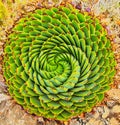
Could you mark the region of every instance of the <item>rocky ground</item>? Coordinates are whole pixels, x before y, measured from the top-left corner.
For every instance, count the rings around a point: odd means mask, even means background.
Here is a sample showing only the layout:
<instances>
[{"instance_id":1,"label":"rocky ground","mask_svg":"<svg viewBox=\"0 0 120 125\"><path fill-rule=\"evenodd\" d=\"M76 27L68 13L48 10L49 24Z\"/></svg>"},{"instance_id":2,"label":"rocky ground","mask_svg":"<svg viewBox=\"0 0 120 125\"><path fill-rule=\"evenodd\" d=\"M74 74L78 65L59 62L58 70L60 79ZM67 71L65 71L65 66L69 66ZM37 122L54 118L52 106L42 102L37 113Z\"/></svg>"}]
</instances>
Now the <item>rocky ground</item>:
<instances>
[{"instance_id":1,"label":"rocky ground","mask_svg":"<svg viewBox=\"0 0 120 125\"><path fill-rule=\"evenodd\" d=\"M28 114L18 105L12 101L10 99L8 96L4 95L5 97L3 98L7 100L5 100L0 103L0 125L36 125L119 125L120 123L120 91L117 89L112 89L106 94L108 95L107 100L105 105L102 105L94 108L92 112L88 113L85 113L85 116L82 116L76 117L70 120L69 122L61 123L60 122L51 120L45 119L41 117L36 117Z\"/></svg>"},{"instance_id":2,"label":"rocky ground","mask_svg":"<svg viewBox=\"0 0 120 125\"><path fill-rule=\"evenodd\" d=\"M92 112L83 114L70 120L70 121L62 123L58 121L56 121L45 119L41 117L36 117L32 115L30 115L23 110L22 107L15 103L7 93L5 82L3 78L2 71L2 62L3 56L2 58L3 50L3 45L5 41L7 32L9 28L11 28L14 23L15 20L18 19L21 14L21 13L25 13L34 9L35 9L36 6L40 6L42 1L45 6L47 5L51 6L55 4L59 5L60 4L62 0L53 0L54 2L53 4L52 0L43 0L40 1L36 0L29 0L29 2L26 0L24 2L21 0L16 0L17 2L13 0L3 0L4 4L8 9L8 11L13 14L11 15L7 15L7 16L5 20L0 20L0 73L0 125L120 125L120 1L118 0L73 0L72 3L80 9L88 12L93 13L100 18L101 21L106 27L110 36L113 37L113 43L112 41L113 48L117 62L117 64L116 68L117 72L114 79L114 83L111 88L111 90L106 93L106 96L103 102L99 105L94 108ZM65 2L68 0L63 0Z\"/></svg>"}]
</instances>

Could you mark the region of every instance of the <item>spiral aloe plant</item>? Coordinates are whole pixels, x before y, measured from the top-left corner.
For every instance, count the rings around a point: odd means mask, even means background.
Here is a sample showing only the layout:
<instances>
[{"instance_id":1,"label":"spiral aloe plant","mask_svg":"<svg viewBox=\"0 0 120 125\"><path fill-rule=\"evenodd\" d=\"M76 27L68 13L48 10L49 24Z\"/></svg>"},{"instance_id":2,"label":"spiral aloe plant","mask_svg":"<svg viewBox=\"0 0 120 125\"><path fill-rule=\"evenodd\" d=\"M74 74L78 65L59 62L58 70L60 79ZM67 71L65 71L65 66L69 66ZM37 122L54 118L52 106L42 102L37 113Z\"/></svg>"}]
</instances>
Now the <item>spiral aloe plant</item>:
<instances>
[{"instance_id":1,"label":"spiral aloe plant","mask_svg":"<svg viewBox=\"0 0 120 125\"><path fill-rule=\"evenodd\" d=\"M115 66L116 62L114 56L111 45L110 40L107 36L107 32L102 26L97 18L91 16L87 13L82 13L70 5L66 6L53 7L49 9L45 8L35 10L22 18L18 21L12 31L9 35L5 45L4 52L4 61L3 68L4 74L10 95L15 99L17 103L24 107L25 110L32 114L36 114L38 116L43 116L47 118L51 118L59 120L66 120L81 113L90 111L95 105L103 100L105 92L110 89L110 85L113 81L113 77L115 73Z\"/></svg>"}]
</instances>

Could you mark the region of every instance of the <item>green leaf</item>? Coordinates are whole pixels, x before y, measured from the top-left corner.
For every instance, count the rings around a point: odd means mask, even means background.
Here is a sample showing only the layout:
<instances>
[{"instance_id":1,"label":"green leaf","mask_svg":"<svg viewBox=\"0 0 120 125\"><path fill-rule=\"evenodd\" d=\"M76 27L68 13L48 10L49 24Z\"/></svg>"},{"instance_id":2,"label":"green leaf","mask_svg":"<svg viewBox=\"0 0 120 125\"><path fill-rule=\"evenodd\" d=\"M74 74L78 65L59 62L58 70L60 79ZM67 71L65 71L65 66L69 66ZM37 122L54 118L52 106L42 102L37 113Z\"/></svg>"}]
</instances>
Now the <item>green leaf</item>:
<instances>
[{"instance_id":1,"label":"green leaf","mask_svg":"<svg viewBox=\"0 0 120 125\"><path fill-rule=\"evenodd\" d=\"M10 53L11 51L11 50L10 46L6 46L4 51L6 52L4 53Z\"/></svg>"},{"instance_id":2,"label":"green leaf","mask_svg":"<svg viewBox=\"0 0 120 125\"><path fill-rule=\"evenodd\" d=\"M101 40L98 45L100 50L101 49L105 46L104 45L102 41Z\"/></svg>"},{"instance_id":3,"label":"green leaf","mask_svg":"<svg viewBox=\"0 0 120 125\"><path fill-rule=\"evenodd\" d=\"M59 98L60 99L66 100L70 100L71 98L72 97L68 95L64 95L61 94L57 95Z\"/></svg>"},{"instance_id":4,"label":"green leaf","mask_svg":"<svg viewBox=\"0 0 120 125\"><path fill-rule=\"evenodd\" d=\"M48 112L47 115L47 117L52 119L55 118L54 114L51 113L53 112Z\"/></svg>"},{"instance_id":5,"label":"green leaf","mask_svg":"<svg viewBox=\"0 0 120 125\"><path fill-rule=\"evenodd\" d=\"M14 63L12 64L10 64L10 71L13 75L16 71L17 65Z\"/></svg>"},{"instance_id":6,"label":"green leaf","mask_svg":"<svg viewBox=\"0 0 120 125\"><path fill-rule=\"evenodd\" d=\"M105 86L98 91L99 94L104 93L110 89L110 86Z\"/></svg>"},{"instance_id":7,"label":"green leaf","mask_svg":"<svg viewBox=\"0 0 120 125\"><path fill-rule=\"evenodd\" d=\"M45 103L41 101L40 101L42 108L46 109L44 110L49 110L49 108L47 104L48 103Z\"/></svg>"},{"instance_id":8,"label":"green leaf","mask_svg":"<svg viewBox=\"0 0 120 125\"><path fill-rule=\"evenodd\" d=\"M79 92L80 90L84 90L85 88L85 86L81 85L82 86L78 86L71 89L72 92Z\"/></svg>"},{"instance_id":9,"label":"green leaf","mask_svg":"<svg viewBox=\"0 0 120 125\"><path fill-rule=\"evenodd\" d=\"M52 109L58 109L61 105L57 102L53 101L55 102L52 101L52 102L47 103L48 107Z\"/></svg>"},{"instance_id":10,"label":"green leaf","mask_svg":"<svg viewBox=\"0 0 120 125\"><path fill-rule=\"evenodd\" d=\"M98 73L100 69L100 66L99 65L95 65L97 66L93 68L95 69L91 69L92 73L91 71L91 77L92 77ZM91 68L92 68L92 67L91 66Z\"/></svg>"},{"instance_id":11,"label":"green leaf","mask_svg":"<svg viewBox=\"0 0 120 125\"><path fill-rule=\"evenodd\" d=\"M114 70L110 72L109 76L112 77L115 75L116 71Z\"/></svg>"},{"instance_id":12,"label":"green leaf","mask_svg":"<svg viewBox=\"0 0 120 125\"><path fill-rule=\"evenodd\" d=\"M65 25L61 24L60 23L60 28L65 32L63 33L68 33L69 31L67 27Z\"/></svg>"},{"instance_id":13,"label":"green leaf","mask_svg":"<svg viewBox=\"0 0 120 125\"><path fill-rule=\"evenodd\" d=\"M56 88L55 87L51 88L53 87L46 87L46 89L47 89L49 93L54 94L58 94L58 92Z\"/></svg>"},{"instance_id":14,"label":"green leaf","mask_svg":"<svg viewBox=\"0 0 120 125\"><path fill-rule=\"evenodd\" d=\"M101 83L105 81L106 80L104 76L100 76L96 81L96 83Z\"/></svg>"},{"instance_id":15,"label":"green leaf","mask_svg":"<svg viewBox=\"0 0 120 125\"><path fill-rule=\"evenodd\" d=\"M79 13L77 14L78 20L81 22L79 23L84 22L85 22L85 18L83 14Z\"/></svg>"},{"instance_id":16,"label":"green leaf","mask_svg":"<svg viewBox=\"0 0 120 125\"><path fill-rule=\"evenodd\" d=\"M41 20L42 16L38 14L33 14L34 17L40 20ZM37 11L36 10L36 12L37 12Z\"/></svg>"},{"instance_id":17,"label":"green leaf","mask_svg":"<svg viewBox=\"0 0 120 125\"><path fill-rule=\"evenodd\" d=\"M36 107L41 107L40 101L38 97L30 97L30 103Z\"/></svg>"},{"instance_id":18,"label":"green leaf","mask_svg":"<svg viewBox=\"0 0 120 125\"><path fill-rule=\"evenodd\" d=\"M89 95L91 92L87 90L81 90L81 91L74 94L77 96L84 96L82 97Z\"/></svg>"},{"instance_id":19,"label":"green leaf","mask_svg":"<svg viewBox=\"0 0 120 125\"><path fill-rule=\"evenodd\" d=\"M31 96L39 96L35 93L36 92L31 89L27 87L26 88L27 93Z\"/></svg>"},{"instance_id":20,"label":"green leaf","mask_svg":"<svg viewBox=\"0 0 120 125\"><path fill-rule=\"evenodd\" d=\"M100 76L100 74L98 73L88 79L90 81L88 82L93 82L97 80Z\"/></svg>"},{"instance_id":21,"label":"green leaf","mask_svg":"<svg viewBox=\"0 0 120 125\"><path fill-rule=\"evenodd\" d=\"M42 33L41 31L41 35L49 38L53 35L51 33L47 31L43 31Z\"/></svg>"},{"instance_id":22,"label":"green leaf","mask_svg":"<svg viewBox=\"0 0 120 125\"><path fill-rule=\"evenodd\" d=\"M102 25L101 24L97 24L96 26L96 30L102 30Z\"/></svg>"},{"instance_id":23,"label":"green leaf","mask_svg":"<svg viewBox=\"0 0 120 125\"><path fill-rule=\"evenodd\" d=\"M15 26L14 30L19 31L23 31L23 26L24 25L20 24L16 26Z\"/></svg>"},{"instance_id":24,"label":"green leaf","mask_svg":"<svg viewBox=\"0 0 120 125\"><path fill-rule=\"evenodd\" d=\"M104 64L105 59L103 57L99 60L98 64L101 66Z\"/></svg>"},{"instance_id":25,"label":"green leaf","mask_svg":"<svg viewBox=\"0 0 120 125\"><path fill-rule=\"evenodd\" d=\"M61 113L65 110L61 107L57 108L59 109L52 109L51 112L56 115L62 114Z\"/></svg>"},{"instance_id":26,"label":"green leaf","mask_svg":"<svg viewBox=\"0 0 120 125\"><path fill-rule=\"evenodd\" d=\"M75 103L75 106L79 107L83 107L87 105L87 101L85 99L84 101L78 102Z\"/></svg>"},{"instance_id":27,"label":"green leaf","mask_svg":"<svg viewBox=\"0 0 120 125\"><path fill-rule=\"evenodd\" d=\"M13 81L13 86L17 89L19 89L21 86L21 84L17 83L19 82Z\"/></svg>"},{"instance_id":28,"label":"green leaf","mask_svg":"<svg viewBox=\"0 0 120 125\"><path fill-rule=\"evenodd\" d=\"M26 85L24 83L20 88L20 92L22 96L24 96L29 97L29 96L26 90Z\"/></svg>"},{"instance_id":29,"label":"green leaf","mask_svg":"<svg viewBox=\"0 0 120 125\"><path fill-rule=\"evenodd\" d=\"M63 117L68 118L72 116L72 113L65 111L63 111L62 114Z\"/></svg>"},{"instance_id":30,"label":"green leaf","mask_svg":"<svg viewBox=\"0 0 120 125\"><path fill-rule=\"evenodd\" d=\"M30 79L29 78L26 82L27 86L28 87L32 89L34 88L34 82Z\"/></svg>"},{"instance_id":31,"label":"green leaf","mask_svg":"<svg viewBox=\"0 0 120 125\"><path fill-rule=\"evenodd\" d=\"M24 71L22 72L21 72L20 76L21 74L21 76L24 81L27 81L29 77L27 73Z\"/></svg>"},{"instance_id":32,"label":"green leaf","mask_svg":"<svg viewBox=\"0 0 120 125\"><path fill-rule=\"evenodd\" d=\"M83 52L85 52L86 47L85 46L85 40L84 39L80 39L80 45Z\"/></svg>"},{"instance_id":33,"label":"green leaf","mask_svg":"<svg viewBox=\"0 0 120 125\"><path fill-rule=\"evenodd\" d=\"M86 101L87 100L90 100L94 98L95 98L95 94L93 93L84 97Z\"/></svg>"},{"instance_id":34,"label":"green leaf","mask_svg":"<svg viewBox=\"0 0 120 125\"><path fill-rule=\"evenodd\" d=\"M97 94L98 100L100 103L104 98L104 94Z\"/></svg>"},{"instance_id":35,"label":"green leaf","mask_svg":"<svg viewBox=\"0 0 120 125\"><path fill-rule=\"evenodd\" d=\"M89 59L91 54L92 48L90 46L86 46L86 55Z\"/></svg>"},{"instance_id":36,"label":"green leaf","mask_svg":"<svg viewBox=\"0 0 120 125\"><path fill-rule=\"evenodd\" d=\"M53 94L48 94L50 95L47 95L50 100L53 101L58 101L59 99L59 97L58 96Z\"/></svg>"},{"instance_id":37,"label":"green leaf","mask_svg":"<svg viewBox=\"0 0 120 125\"><path fill-rule=\"evenodd\" d=\"M76 46L79 47L80 47L80 44L79 39L77 35L73 35L73 38ZM71 40L69 41L73 41L71 35L69 38L71 37ZM74 45L74 44L73 43L73 45Z\"/></svg>"},{"instance_id":38,"label":"green leaf","mask_svg":"<svg viewBox=\"0 0 120 125\"><path fill-rule=\"evenodd\" d=\"M34 89L35 93L37 93L39 95L44 95L39 86L35 84L34 85ZM28 85L28 87L29 87L29 86Z\"/></svg>"},{"instance_id":39,"label":"green leaf","mask_svg":"<svg viewBox=\"0 0 120 125\"><path fill-rule=\"evenodd\" d=\"M73 19L72 24L76 32L78 31L80 27L79 27L78 23L74 20Z\"/></svg>"},{"instance_id":40,"label":"green leaf","mask_svg":"<svg viewBox=\"0 0 120 125\"><path fill-rule=\"evenodd\" d=\"M48 14L50 16L52 16L56 14L54 12L50 10L47 10L45 11L47 15Z\"/></svg>"},{"instance_id":41,"label":"green leaf","mask_svg":"<svg viewBox=\"0 0 120 125\"><path fill-rule=\"evenodd\" d=\"M71 101L74 102L80 102L84 100L85 99L81 96L77 97L78 96L75 96L71 98Z\"/></svg>"},{"instance_id":42,"label":"green leaf","mask_svg":"<svg viewBox=\"0 0 120 125\"><path fill-rule=\"evenodd\" d=\"M92 51L90 57L90 64L92 64L96 58L96 53Z\"/></svg>"},{"instance_id":43,"label":"green leaf","mask_svg":"<svg viewBox=\"0 0 120 125\"><path fill-rule=\"evenodd\" d=\"M64 100L60 100L59 102L62 106L67 107L71 107L73 104L73 102Z\"/></svg>"},{"instance_id":44,"label":"green leaf","mask_svg":"<svg viewBox=\"0 0 120 125\"><path fill-rule=\"evenodd\" d=\"M24 99L18 98L19 97L14 97L14 98L17 102L19 104L24 105Z\"/></svg>"},{"instance_id":45,"label":"green leaf","mask_svg":"<svg viewBox=\"0 0 120 125\"><path fill-rule=\"evenodd\" d=\"M95 85L94 81L93 83L90 83L85 85L85 89L90 90L95 86Z\"/></svg>"},{"instance_id":46,"label":"green leaf","mask_svg":"<svg viewBox=\"0 0 120 125\"><path fill-rule=\"evenodd\" d=\"M93 24L90 24L90 32L91 34L95 34L95 28Z\"/></svg>"},{"instance_id":47,"label":"green leaf","mask_svg":"<svg viewBox=\"0 0 120 125\"><path fill-rule=\"evenodd\" d=\"M98 37L95 35L91 35L91 39L93 42L97 42L98 41Z\"/></svg>"},{"instance_id":48,"label":"green leaf","mask_svg":"<svg viewBox=\"0 0 120 125\"><path fill-rule=\"evenodd\" d=\"M68 25L68 29L71 35L74 35L76 32L74 28L70 25Z\"/></svg>"},{"instance_id":49,"label":"green leaf","mask_svg":"<svg viewBox=\"0 0 120 125\"><path fill-rule=\"evenodd\" d=\"M92 46L93 50L93 51L97 52L98 50L98 45L95 43L94 42Z\"/></svg>"},{"instance_id":50,"label":"green leaf","mask_svg":"<svg viewBox=\"0 0 120 125\"><path fill-rule=\"evenodd\" d=\"M41 16L43 18L41 19L43 22L47 22L47 23L51 21L51 18L47 15Z\"/></svg>"},{"instance_id":51,"label":"green leaf","mask_svg":"<svg viewBox=\"0 0 120 125\"><path fill-rule=\"evenodd\" d=\"M86 38L90 38L90 32L88 28L87 27L83 27L82 29L86 37Z\"/></svg>"},{"instance_id":52,"label":"green leaf","mask_svg":"<svg viewBox=\"0 0 120 125\"><path fill-rule=\"evenodd\" d=\"M76 84L76 88L78 85L78 87L87 83L88 81L89 80L85 79L81 81L80 81Z\"/></svg>"},{"instance_id":53,"label":"green leaf","mask_svg":"<svg viewBox=\"0 0 120 125\"><path fill-rule=\"evenodd\" d=\"M21 77L17 75L16 74L15 79L19 84L24 84L26 82L21 78L19 78Z\"/></svg>"},{"instance_id":54,"label":"green leaf","mask_svg":"<svg viewBox=\"0 0 120 125\"><path fill-rule=\"evenodd\" d=\"M41 91L45 93L45 94L49 94L49 91L45 90L47 89L42 86L40 86Z\"/></svg>"},{"instance_id":55,"label":"green leaf","mask_svg":"<svg viewBox=\"0 0 120 125\"><path fill-rule=\"evenodd\" d=\"M75 15L70 13L68 16L71 21L75 19Z\"/></svg>"},{"instance_id":56,"label":"green leaf","mask_svg":"<svg viewBox=\"0 0 120 125\"><path fill-rule=\"evenodd\" d=\"M48 97L47 95L41 95L40 97L39 95L39 99L44 103L47 103L53 101L49 98Z\"/></svg>"},{"instance_id":57,"label":"green leaf","mask_svg":"<svg viewBox=\"0 0 120 125\"><path fill-rule=\"evenodd\" d=\"M95 86L95 87L90 90L94 93L95 93L100 90L100 86L98 85ZM97 83L97 82L96 81L96 83ZM94 82L94 84L95 84L95 83Z\"/></svg>"},{"instance_id":58,"label":"green leaf","mask_svg":"<svg viewBox=\"0 0 120 125\"><path fill-rule=\"evenodd\" d=\"M64 121L65 119L61 114L57 116L57 119L61 121Z\"/></svg>"},{"instance_id":59,"label":"green leaf","mask_svg":"<svg viewBox=\"0 0 120 125\"><path fill-rule=\"evenodd\" d=\"M28 97L24 97L24 100L27 105L30 105L30 98Z\"/></svg>"},{"instance_id":60,"label":"green leaf","mask_svg":"<svg viewBox=\"0 0 120 125\"><path fill-rule=\"evenodd\" d=\"M51 23L56 26L60 26L61 22L57 19L52 18Z\"/></svg>"},{"instance_id":61,"label":"green leaf","mask_svg":"<svg viewBox=\"0 0 120 125\"><path fill-rule=\"evenodd\" d=\"M62 8L62 9L66 14L67 15L71 14L70 13L70 9L65 7Z\"/></svg>"},{"instance_id":62,"label":"green leaf","mask_svg":"<svg viewBox=\"0 0 120 125\"><path fill-rule=\"evenodd\" d=\"M85 38L85 35L83 31L81 30L80 30L77 32L78 34L79 39Z\"/></svg>"},{"instance_id":63,"label":"green leaf","mask_svg":"<svg viewBox=\"0 0 120 125\"><path fill-rule=\"evenodd\" d=\"M21 93L16 90L14 90L13 93L17 98L23 99L23 96L20 94Z\"/></svg>"},{"instance_id":64,"label":"green leaf","mask_svg":"<svg viewBox=\"0 0 120 125\"><path fill-rule=\"evenodd\" d=\"M38 110L42 115L45 114L43 115L49 114L47 113L50 112L45 109L41 107L39 107Z\"/></svg>"},{"instance_id":65,"label":"green leaf","mask_svg":"<svg viewBox=\"0 0 120 125\"><path fill-rule=\"evenodd\" d=\"M99 59L96 57L94 61L91 66L91 70L93 71L98 65Z\"/></svg>"},{"instance_id":66,"label":"green leaf","mask_svg":"<svg viewBox=\"0 0 120 125\"><path fill-rule=\"evenodd\" d=\"M56 88L58 92L62 92L63 93L68 91L68 88L67 88L63 86L60 86Z\"/></svg>"}]
</instances>

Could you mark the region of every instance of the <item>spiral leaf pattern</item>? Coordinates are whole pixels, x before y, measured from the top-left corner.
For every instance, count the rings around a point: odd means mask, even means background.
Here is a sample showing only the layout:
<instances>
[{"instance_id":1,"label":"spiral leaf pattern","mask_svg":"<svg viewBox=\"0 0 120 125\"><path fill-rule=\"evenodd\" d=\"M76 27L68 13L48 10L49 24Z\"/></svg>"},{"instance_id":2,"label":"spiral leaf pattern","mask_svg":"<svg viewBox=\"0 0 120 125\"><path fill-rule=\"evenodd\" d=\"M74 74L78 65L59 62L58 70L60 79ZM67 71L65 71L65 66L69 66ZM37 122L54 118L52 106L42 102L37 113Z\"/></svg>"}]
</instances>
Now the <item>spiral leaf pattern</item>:
<instances>
[{"instance_id":1,"label":"spiral leaf pattern","mask_svg":"<svg viewBox=\"0 0 120 125\"><path fill-rule=\"evenodd\" d=\"M3 68L4 72L4 76L8 85L8 89L11 96L15 99L17 103L23 106L29 113L34 114L48 118L60 120L66 120L81 113L90 111L97 103L102 101L104 97L104 93L110 88L110 84L112 83L115 72L115 64L116 64L112 50L110 40L107 36L106 30L104 29L97 18L91 16L87 13L82 13L70 5L66 7L62 6L57 7L53 7L49 9L44 8L35 10L19 20L8 37L4 50L4 64Z\"/></svg>"}]
</instances>

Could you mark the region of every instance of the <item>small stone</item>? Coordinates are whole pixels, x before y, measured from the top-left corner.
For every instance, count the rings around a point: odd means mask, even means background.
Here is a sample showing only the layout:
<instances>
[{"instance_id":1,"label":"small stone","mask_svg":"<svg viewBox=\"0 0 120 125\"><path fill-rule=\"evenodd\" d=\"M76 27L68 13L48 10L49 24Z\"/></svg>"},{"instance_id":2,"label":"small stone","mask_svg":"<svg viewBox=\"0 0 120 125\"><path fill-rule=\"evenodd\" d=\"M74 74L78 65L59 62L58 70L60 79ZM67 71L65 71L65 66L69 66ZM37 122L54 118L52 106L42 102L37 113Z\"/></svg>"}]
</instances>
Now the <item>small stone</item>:
<instances>
[{"instance_id":1,"label":"small stone","mask_svg":"<svg viewBox=\"0 0 120 125\"><path fill-rule=\"evenodd\" d=\"M44 125L44 119L41 117L40 116L37 120L37 125Z\"/></svg>"},{"instance_id":2,"label":"small stone","mask_svg":"<svg viewBox=\"0 0 120 125\"><path fill-rule=\"evenodd\" d=\"M109 115L110 111L108 108L109 107L104 106L104 113L102 115L103 118L105 118Z\"/></svg>"},{"instance_id":3,"label":"small stone","mask_svg":"<svg viewBox=\"0 0 120 125\"><path fill-rule=\"evenodd\" d=\"M0 74L0 82L4 82L4 79L2 74Z\"/></svg>"},{"instance_id":4,"label":"small stone","mask_svg":"<svg viewBox=\"0 0 120 125\"><path fill-rule=\"evenodd\" d=\"M119 125L119 123L115 118L111 118L110 121L110 125Z\"/></svg>"},{"instance_id":5,"label":"small stone","mask_svg":"<svg viewBox=\"0 0 120 125\"><path fill-rule=\"evenodd\" d=\"M91 118L93 114L89 112L90 113L85 113L85 117L88 118L88 117Z\"/></svg>"},{"instance_id":6,"label":"small stone","mask_svg":"<svg viewBox=\"0 0 120 125\"><path fill-rule=\"evenodd\" d=\"M96 120L100 115L98 111L97 110L93 116Z\"/></svg>"},{"instance_id":7,"label":"small stone","mask_svg":"<svg viewBox=\"0 0 120 125\"><path fill-rule=\"evenodd\" d=\"M91 8L87 7L89 8L86 8L87 13L88 12L91 12Z\"/></svg>"},{"instance_id":8,"label":"small stone","mask_svg":"<svg viewBox=\"0 0 120 125\"><path fill-rule=\"evenodd\" d=\"M85 124L87 125L103 125L103 122L101 120L97 120L93 118L89 120L90 121Z\"/></svg>"},{"instance_id":9,"label":"small stone","mask_svg":"<svg viewBox=\"0 0 120 125\"><path fill-rule=\"evenodd\" d=\"M120 113L120 105L116 105L112 108L112 112L115 113Z\"/></svg>"},{"instance_id":10,"label":"small stone","mask_svg":"<svg viewBox=\"0 0 120 125\"><path fill-rule=\"evenodd\" d=\"M107 101L107 105L110 109L111 108L115 105L116 102L112 100L108 100L110 101Z\"/></svg>"},{"instance_id":11,"label":"small stone","mask_svg":"<svg viewBox=\"0 0 120 125\"><path fill-rule=\"evenodd\" d=\"M118 84L118 88L120 89L120 84Z\"/></svg>"},{"instance_id":12,"label":"small stone","mask_svg":"<svg viewBox=\"0 0 120 125\"><path fill-rule=\"evenodd\" d=\"M1 93L0 96L0 104L3 100L4 101L11 99L11 97L5 94Z\"/></svg>"},{"instance_id":13,"label":"small stone","mask_svg":"<svg viewBox=\"0 0 120 125\"><path fill-rule=\"evenodd\" d=\"M102 120L104 124L101 125L109 125L109 120L105 119L102 119Z\"/></svg>"},{"instance_id":14,"label":"small stone","mask_svg":"<svg viewBox=\"0 0 120 125\"><path fill-rule=\"evenodd\" d=\"M103 114L104 112L104 108L102 107L98 107L97 109L99 113Z\"/></svg>"},{"instance_id":15,"label":"small stone","mask_svg":"<svg viewBox=\"0 0 120 125\"><path fill-rule=\"evenodd\" d=\"M57 123L53 120L49 121L47 121L45 125L57 125Z\"/></svg>"},{"instance_id":16,"label":"small stone","mask_svg":"<svg viewBox=\"0 0 120 125\"><path fill-rule=\"evenodd\" d=\"M77 119L72 119L74 120L71 120L69 125L82 125L82 121L78 121Z\"/></svg>"},{"instance_id":17,"label":"small stone","mask_svg":"<svg viewBox=\"0 0 120 125\"><path fill-rule=\"evenodd\" d=\"M120 90L118 89L111 89L111 90L107 92L107 94L111 99L119 101L120 104Z\"/></svg>"},{"instance_id":18,"label":"small stone","mask_svg":"<svg viewBox=\"0 0 120 125\"><path fill-rule=\"evenodd\" d=\"M2 46L4 43L5 42L0 42L0 46Z\"/></svg>"}]
</instances>

